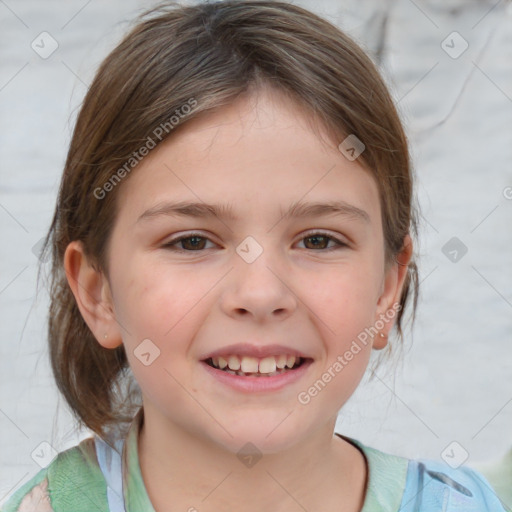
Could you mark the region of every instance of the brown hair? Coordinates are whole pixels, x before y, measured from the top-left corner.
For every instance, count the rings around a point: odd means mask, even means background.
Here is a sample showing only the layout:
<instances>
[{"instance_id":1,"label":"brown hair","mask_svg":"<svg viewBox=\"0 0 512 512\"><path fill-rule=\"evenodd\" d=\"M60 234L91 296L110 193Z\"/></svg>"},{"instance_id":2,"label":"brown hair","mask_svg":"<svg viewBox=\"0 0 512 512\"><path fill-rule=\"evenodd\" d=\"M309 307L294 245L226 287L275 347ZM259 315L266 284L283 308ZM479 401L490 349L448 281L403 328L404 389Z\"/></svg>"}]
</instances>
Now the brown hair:
<instances>
[{"instance_id":1,"label":"brown hair","mask_svg":"<svg viewBox=\"0 0 512 512\"><path fill-rule=\"evenodd\" d=\"M411 171L407 141L396 110L384 83L372 62L350 38L328 22L297 6L276 1L241 1L237 0L184 6L164 4L143 14L137 24L102 63L86 95L77 120L64 169L55 214L46 239L45 250L52 252L49 328L49 346L52 369L58 386L79 422L101 436L106 436L108 427L131 421L136 408L140 407L140 390L131 375L123 345L113 350L105 349L97 342L81 316L63 270L63 256L69 242L79 239L96 266L108 275L107 256L109 236L115 221L117 191L122 183L99 200L95 191L104 186L148 139L157 127L169 122L169 118L193 97L197 105L179 124L231 103L251 88L270 85L289 95L341 141L353 133L367 146L358 161L370 171L378 184L382 211L386 264L392 262L403 246L405 235L417 232ZM418 291L417 265L411 259L395 324L399 337L403 338L402 317L411 293L414 297L412 321L415 313Z\"/></svg>"}]
</instances>

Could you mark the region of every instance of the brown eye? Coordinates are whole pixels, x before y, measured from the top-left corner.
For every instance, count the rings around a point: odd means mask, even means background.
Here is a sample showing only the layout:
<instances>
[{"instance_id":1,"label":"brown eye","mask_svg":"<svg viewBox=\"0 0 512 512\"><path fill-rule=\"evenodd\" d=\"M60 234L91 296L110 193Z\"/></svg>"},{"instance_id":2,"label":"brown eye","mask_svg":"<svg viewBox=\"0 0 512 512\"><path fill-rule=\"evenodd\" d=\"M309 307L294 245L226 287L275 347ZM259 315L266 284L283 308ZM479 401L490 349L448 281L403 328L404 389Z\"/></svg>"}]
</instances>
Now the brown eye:
<instances>
[{"instance_id":1,"label":"brown eye","mask_svg":"<svg viewBox=\"0 0 512 512\"><path fill-rule=\"evenodd\" d=\"M175 239L171 240L162 247L177 251L187 252L196 251L200 251L205 249L205 245L209 240L205 237L201 236L197 234L191 234L193 235L182 236ZM176 247L174 246L181 245L181 247Z\"/></svg>"},{"instance_id":2,"label":"brown eye","mask_svg":"<svg viewBox=\"0 0 512 512\"><path fill-rule=\"evenodd\" d=\"M301 239L307 242L305 242L306 249L310 249L314 250L319 249L328 251L347 246L348 245L335 238L331 236L324 233L313 233ZM334 242L335 246L328 247L330 242Z\"/></svg>"},{"instance_id":3,"label":"brown eye","mask_svg":"<svg viewBox=\"0 0 512 512\"><path fill-rule=\"evenodd\" d=\"M204 244L205 246L206 238L202 237L193 236L191 237L184 238L180 240L184 249L191 250L204 249Z\"/></svg>"}]
</instances>

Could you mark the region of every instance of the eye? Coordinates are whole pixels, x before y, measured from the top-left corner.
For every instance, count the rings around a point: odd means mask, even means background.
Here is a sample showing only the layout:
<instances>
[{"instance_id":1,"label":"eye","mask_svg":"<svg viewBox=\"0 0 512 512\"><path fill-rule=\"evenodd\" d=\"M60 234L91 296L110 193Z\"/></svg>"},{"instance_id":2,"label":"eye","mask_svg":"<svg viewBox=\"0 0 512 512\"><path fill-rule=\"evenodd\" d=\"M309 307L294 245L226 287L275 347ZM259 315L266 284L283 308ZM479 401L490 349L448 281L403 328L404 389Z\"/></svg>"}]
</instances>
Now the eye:
<instances>
[{"instance_id":1,"label":"eye","mask_svg":"<svg viewBox=\"0 0 512 512\"><path fill-rule=\"evenodd\" d=\"M301 240L310 241L309 246L305 249L324 249L324 253L325 252L338 249L343 247L347 247L349 245L332 236L327 233L323 232L313 232L302 238ZM329 242L334 242L335 246L327 248Z\"/></svg>"},{"instance_id":2,"label":"eye","mask_svg":"<svg viewBox=\"0 0 512 512\"><path fill-rule=\"evenodd\" d=\"M162 246L167 249L184 252L199 251L205 249L205 242L210 240L196 233L185 235L169 241ZM178 244L181 244L181 248L174 247Z\"/></svg>"},{"instance_id":3,"label":"eye","mask_svg":"<svg viewBox=\"0 0 512 512\"><path fill-rule=\"evenodd\" d=\"M201 251L208 248L204 245L208 242L212 242L208 238L196 233L191 233L193 234L184 235L171 240L163 245L164 248L180 252L188 252ZM305 249L317 250L319 249L325 252L349 246L345 243L325 232L313 232L302 238L301 241L307 241ZM329 243L334 243L334 246L328 247ZM181 244L181 247L175 247L180 244Z\"/></svg>"}]
</instances>

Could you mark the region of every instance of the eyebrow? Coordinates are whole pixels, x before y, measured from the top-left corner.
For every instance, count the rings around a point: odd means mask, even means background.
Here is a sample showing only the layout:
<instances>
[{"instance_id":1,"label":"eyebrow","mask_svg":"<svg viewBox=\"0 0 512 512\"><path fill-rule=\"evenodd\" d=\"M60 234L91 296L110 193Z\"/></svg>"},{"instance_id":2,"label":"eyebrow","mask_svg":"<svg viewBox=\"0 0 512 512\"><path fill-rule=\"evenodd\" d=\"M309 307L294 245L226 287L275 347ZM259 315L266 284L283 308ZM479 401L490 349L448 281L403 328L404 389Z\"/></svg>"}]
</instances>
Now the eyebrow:
<instances>
[{"instance_id":1,"label":"eyebrow","mask_svg":"<svg viewBox=\"0 0 512 512\"><path fill-rule=\"evenodd\" d=\"M162 215L167 216L187 216L197 218L217 217L220 219L226 219L234 221L238 220L230 205L226 204L208 204L201 202L192 202L182 201L180 202L167 202L158 204L142 213L137 220L137 222L157 217ZM285 219L296 218L315 217L331 215L341 216L369 223L371 222L369 214L363 210L342 200L319 202L302 202L298 201L292 204L285 213L281 207L280 212L281 217Z\"/></svg>"}]
</instances>

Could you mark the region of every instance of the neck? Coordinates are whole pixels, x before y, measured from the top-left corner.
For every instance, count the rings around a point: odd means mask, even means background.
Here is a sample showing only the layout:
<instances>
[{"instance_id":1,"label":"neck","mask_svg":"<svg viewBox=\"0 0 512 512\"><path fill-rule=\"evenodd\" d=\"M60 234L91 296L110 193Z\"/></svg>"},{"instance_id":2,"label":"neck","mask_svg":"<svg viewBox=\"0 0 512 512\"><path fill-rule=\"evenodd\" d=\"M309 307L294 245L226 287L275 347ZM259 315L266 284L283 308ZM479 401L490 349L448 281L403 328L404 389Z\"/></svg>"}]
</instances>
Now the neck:
<instances>
[{"instance_id":1,"label":"neck","mask_svg":"<svg viewBox=\"0 0 512 512\"><path fill-rule=\"evenodd\" d=\"M366 467L364 457L359 450L345 440L333 435L335 418L308 438L302 440L291 448L274 454L265 454L260 458L242 458L209 440L165 422L148 420L146 416L139 435L139 462L147 492L156 512L168 511L171 503L174 510L208 511L233 509L234 504L242 506L245 512L254 512L263 510L284 511L301 511L334 510L346 512L359 512L363 504L366 484Z\"/></svg>"}]
</instances>

